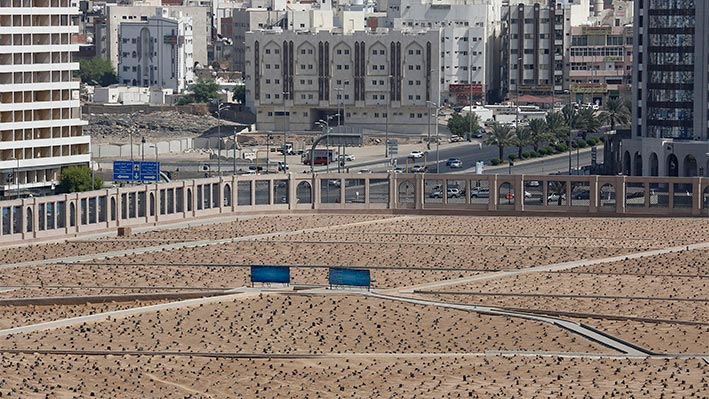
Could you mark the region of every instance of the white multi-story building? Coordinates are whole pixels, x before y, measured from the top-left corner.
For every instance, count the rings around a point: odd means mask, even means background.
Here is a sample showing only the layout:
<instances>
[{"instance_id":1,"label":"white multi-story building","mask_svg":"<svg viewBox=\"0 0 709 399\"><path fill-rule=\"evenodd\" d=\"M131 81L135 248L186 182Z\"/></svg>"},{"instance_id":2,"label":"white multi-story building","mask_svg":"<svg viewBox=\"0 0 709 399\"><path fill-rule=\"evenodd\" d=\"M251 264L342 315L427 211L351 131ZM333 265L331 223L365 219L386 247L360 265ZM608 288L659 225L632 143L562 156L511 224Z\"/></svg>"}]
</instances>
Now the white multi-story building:
<instances>
[{"instance_id":1,"label":"white multi-story building","mask_svg":"<svg viewBox=\"0 0 709 399\"><path fill-rule=\"evenodd\" d=\"M390 26L397 30L441 29L440 69L440 79L442 102L469 104L472 92L472 102L494 102L499 95L500 72L499 67L499 42L502 0L445 0L441 1L423 0L388 0L387 11Z\"/></svg>"},{"instance_id":2,"label":"white multi-story building","mask_svg":"<svg viewBox=\"0 0 709 399\"><path fill-rule=\"evenodd\" d=\"M72 73L80 68L78 62L72 62L72 53L78 52L78 44L72 44L71 35L78 33L78 26L72 26L72 17L80 12L69 0L0 0L0 188L4 197L34 193L46 193L57 182L62 168L71 165L90 165L90 137L82 135L82 126L86 124L81 118L79 98L79 82L72 77Z\"/></svg>"},{"instance_id":3,"label":"white multi-story building","mask_svg":"<svg viewBox=\"0 0 709 399\"><path fill-rule=\"evenodd\" d=\"M156 7L150 6L123 6L109 5L106 9L105 27L97 26L97 36L95 42L100 55L109 59L114 67L118 69L119 57L119 41L120 25L125 22L136 22L145 21L156 14ZM198 6L168 6L170 13L181 13L192 18L193 52L194 62L204 65L208 65L208 45L212 39L212 24L210 8Z\"/></svg>"},{"instance_id":4,"label":"white multi-story building","mask_svg":"<svg viewBox=\"0 0 709 399\"><path fill-rule=\"evenodd\" d=\"M331 118L340 111L340 123L348 126L383 131L388 127L388 131L411 133L424 133L427 129L431 103L435 103L440 95L440 32L436 30L413 32L355 32L347 35L323 31L318 33L283 31L279 29L246 33L246 61L247 107L256 114L258 130L279 130L303 131L315 129L314 122L330 118L332 126L337 124L337 118Z\"/></svg>"},{"instance_id":5,"label":"white multi-story building","mask_svg":"<svg viewBox=\"0 0 709 399\"><path fill-rule=\"evenodd\" d=\"M181 92L194 82L192 19L178 14L171 16L168 8L158 8L155 16L149 18L143 22L125 22L120 25L119 48L119 59L118 76L121 83L128 85L148 87L157 86L164 88L171 88L177 92Z\"/></svg>"}]
</instances>

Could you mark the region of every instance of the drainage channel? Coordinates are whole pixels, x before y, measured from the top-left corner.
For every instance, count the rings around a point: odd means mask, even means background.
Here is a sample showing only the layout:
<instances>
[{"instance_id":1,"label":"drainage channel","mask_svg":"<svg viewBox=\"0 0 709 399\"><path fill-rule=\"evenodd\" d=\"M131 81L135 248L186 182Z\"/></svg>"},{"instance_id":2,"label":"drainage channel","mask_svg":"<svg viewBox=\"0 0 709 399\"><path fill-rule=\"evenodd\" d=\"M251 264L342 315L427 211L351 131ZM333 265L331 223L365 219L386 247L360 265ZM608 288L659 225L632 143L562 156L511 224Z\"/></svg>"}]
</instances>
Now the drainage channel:
<instances>
[{"instance_id":1,"label":"drainage channel","mask_svg":"<svg viewBox=\"0 0 709 399\"><path fill-rule=\"evenodd\" d=\"M466 311L470 311L484 314L520 318L538 321L552 324L559 327L627 355L642 357L652 356L657 354L639 346L625 341L621 339L586 325L552 317L503 310L491 307L449 303L390 295L369 292L365 294L381 299L391 300L429 306L434 306Z\"/></svg>"}]
</instances>

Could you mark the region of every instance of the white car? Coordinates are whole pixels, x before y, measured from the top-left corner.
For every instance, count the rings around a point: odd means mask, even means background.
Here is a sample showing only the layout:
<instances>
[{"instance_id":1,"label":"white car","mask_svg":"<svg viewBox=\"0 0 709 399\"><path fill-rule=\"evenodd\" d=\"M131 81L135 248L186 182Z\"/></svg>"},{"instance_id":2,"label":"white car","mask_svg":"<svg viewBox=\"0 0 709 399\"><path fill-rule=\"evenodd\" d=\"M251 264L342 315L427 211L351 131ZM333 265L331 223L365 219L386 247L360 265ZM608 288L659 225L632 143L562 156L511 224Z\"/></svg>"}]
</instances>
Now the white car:
<instances>
[{"instance_id":1,"label":"white car","mask_svg":"<svg viewBox=\"0 0 709 399\"><path fill-rule=\"evenodd\" d=\"M348 162L353 161L355 161L356 157L354 155L350 154L342 154L338 156L338 160L340 161L344 161L343 160Z\"/></svg>"},{"instance_id":2,"label":"white car","mask_svg":"<svg viewBox=\"0 0 709 399\"><path fill-rule=\"evenodd\" d=\"M409 155L408 157L412 159L416 159L423 158L424 156L424 152L422 151L412 151Z\"/></svg>"},{"instance_id":3,"label":"white car","mask_svg":"<svg viewBox=\"0 0 709 399\"><path fill-rule=\"evenodd\" d=\"M414 173L424 173L427 171L427 167L422 165L414 165L413 167L412 165L411 172Z\"/></svg>"}]
</instances>

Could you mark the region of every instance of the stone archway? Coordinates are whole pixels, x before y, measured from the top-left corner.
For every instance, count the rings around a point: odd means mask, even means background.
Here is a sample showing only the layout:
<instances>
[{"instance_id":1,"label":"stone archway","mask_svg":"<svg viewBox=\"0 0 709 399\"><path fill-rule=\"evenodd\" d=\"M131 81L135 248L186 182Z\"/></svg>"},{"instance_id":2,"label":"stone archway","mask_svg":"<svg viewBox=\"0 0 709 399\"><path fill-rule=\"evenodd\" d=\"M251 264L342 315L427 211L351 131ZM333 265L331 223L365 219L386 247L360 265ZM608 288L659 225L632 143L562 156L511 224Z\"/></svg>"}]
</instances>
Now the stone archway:
<instances>
[{"instance_id":1,"label":"stone archway","mask_svg":"<svg viewBox=\"0 0 709 399\"><path fill-rule=\"evenodd\" d=\"M622 166L623 164L622 170L622 174L627 176L631 175L631 156L629 151L625 151L623 155L623 161Z\"/></svg>"},{"instance_id":2,"label":"stone archway","mask_svg":"<svg viewBox=\"0 0 709 399\"><path fill-rule=\"evenodd\" d=\"M650 176L659 176L659 163L657 154L654 151L650 156Z\"/></svg>"},{"instance_id":3,"label":"stone archway","mask_svg":"<svg viewBox=\"0 0 709 399\"><path fill-rule=\"evenodd\" d=\"M296 190L296 203L312 203L312 187L310 183L311 182L303 181L297 185Z\"/></svg>"},{"instance_id":4,"label":"stone archway","mask_svg":"<svg viewBox=\"0 0 709 399\"><path fill-rule=\"evenodd\" d=\"M667 169L666 167L667 172L666 175L672 177L678 177L679 175L679 163L678 159L675 154L669 154L667 157L666 163Z\"/></svg>"},{"instance_id":5,"label":"stone archway","mask_svg":"<svg viewBox=\"0 0 709 399\"><path fill-rule=\"evenodd\" d=\"M33 230L33 215L32 208L27 206L26 211L26 232L32 232Z\"/></svg>"},{"instance_id":6,"label":"stone archway","mask_svg":"<svg viewBox=\"0 0 709 399\"><path fill-rule=\"evenodd\" d=\"M698 171L697 160L693 155L689 154L683 159L683 175L686 177L693 177L698 175Z\"/></svg>"},{"instance_id":7,"label":"stone archway","mask_svg":"<svg viewBox=\"0 0 709 399\"><path fill-rule=\"evenodd\" d=\"M643 174L643 168L642 155L638 152L637 151L634 155L633 160L633 175L636 176L642 176Z\"/></svg>"},{"instance_id":8,"label":"stone archway","mask_svg":"<svg viewBox=\"0 0 709 399\"><path fill-rule=\"evenodd\" d=\"M231 188L230 184L225 184L224 189L224 206L231 206L232 202L232 197Z\"/></svg>"}]
</instances>

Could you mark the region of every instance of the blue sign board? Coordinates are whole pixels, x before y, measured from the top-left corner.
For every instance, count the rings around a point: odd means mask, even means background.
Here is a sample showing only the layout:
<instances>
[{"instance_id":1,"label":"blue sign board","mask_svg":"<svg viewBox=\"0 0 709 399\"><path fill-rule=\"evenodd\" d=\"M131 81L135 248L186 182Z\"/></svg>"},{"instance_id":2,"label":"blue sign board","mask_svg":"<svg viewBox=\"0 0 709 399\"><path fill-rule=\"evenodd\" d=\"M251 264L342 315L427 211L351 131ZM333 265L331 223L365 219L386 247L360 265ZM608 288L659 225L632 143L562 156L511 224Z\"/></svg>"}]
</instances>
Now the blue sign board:
<instances>
[{"instance_id":1,"label":"blue sign board","mask_svg":"<svg viewBox=\"0 0 709 399\"><path fill-rule=\"evenodd\" d=\"M329 270L329 282L330 286L337 285L355 286L370 287L371 285L370 270L357 269L339 268L330 267Z\"/></svg>"},{"instance_id":2,"label":"blue sign board","mask_svg":"<svg viewBox=\"0 0 709 399\"><path fill-rule=\"evenodd\" d=\"M113 161L113 180L116 181L120 180L135 181L159 181L160 177L160 162L135 161Z\"/></svg>"},{"instance_id":3,"label":"blue sign board","mask_svg":"<svg viewBox=\"0 0 709 399\"><path fill-rule=\"evenodd\" d=\"M277 283L290 284L290 268L286 266L263 266L251 265L251 279L252 287L254 282L267 283Z\"/></svg>"}]
</instances>

